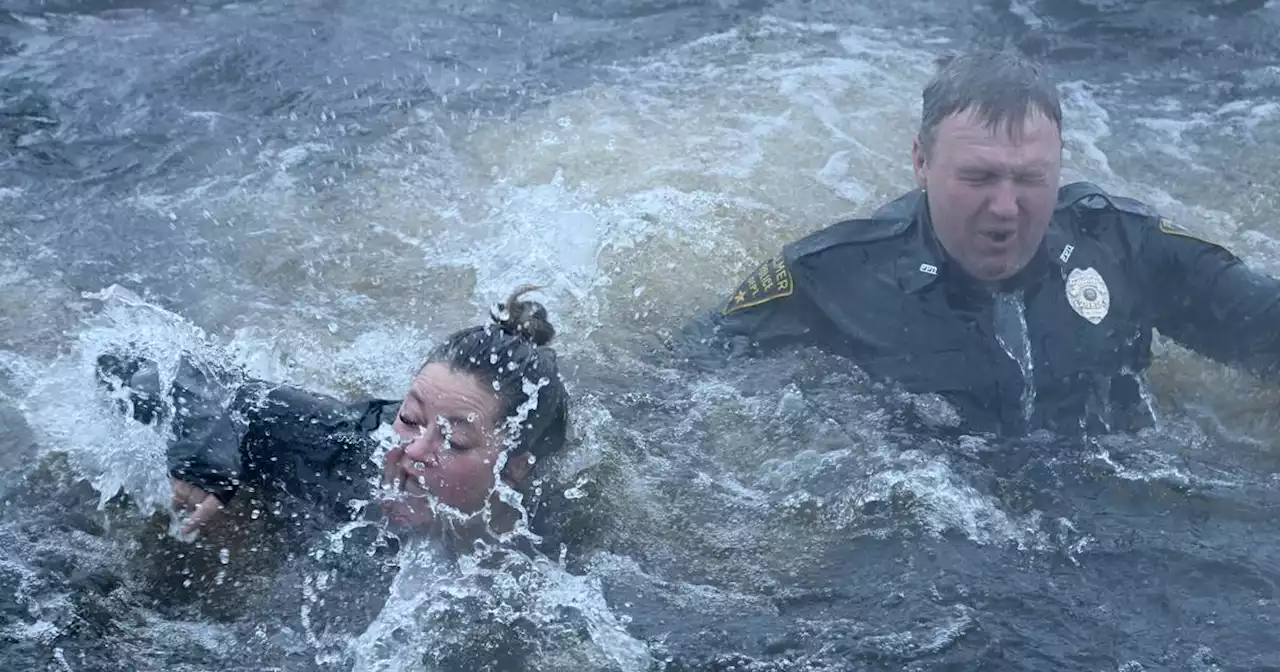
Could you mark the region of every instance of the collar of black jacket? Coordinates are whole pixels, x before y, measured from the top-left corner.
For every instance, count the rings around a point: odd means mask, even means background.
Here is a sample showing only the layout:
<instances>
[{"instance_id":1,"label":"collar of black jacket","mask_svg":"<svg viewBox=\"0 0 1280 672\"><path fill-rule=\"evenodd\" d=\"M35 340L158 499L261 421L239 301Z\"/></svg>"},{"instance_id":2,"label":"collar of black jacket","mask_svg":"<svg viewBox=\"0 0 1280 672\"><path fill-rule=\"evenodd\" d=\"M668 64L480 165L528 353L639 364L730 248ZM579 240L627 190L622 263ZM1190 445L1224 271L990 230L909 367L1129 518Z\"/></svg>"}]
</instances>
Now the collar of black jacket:
<instances>
[{"instance_id":1,"label":"collar of black jacket","mask_svg":"<svg viewBox=\"0 0 1280 672\"><path fill-rule=\"evenodd\" d=\"M959 289L989 294L989 288L962 271L951 259L935 236L924 190L915 190L878 210L873 218L900 216L912 219L901 253L893 266L898 283L905 291L913 293L922 291L941 279ZM1070 217L1072 213L1060 209L1056 212L1044 239L1029 263L1015 275L1000 284L999 291L1013 291L1027 286L1041 279L1052 269L1067 266L1075 248L1072 235L1065 219Z\"/></svg>"}]
</instances>

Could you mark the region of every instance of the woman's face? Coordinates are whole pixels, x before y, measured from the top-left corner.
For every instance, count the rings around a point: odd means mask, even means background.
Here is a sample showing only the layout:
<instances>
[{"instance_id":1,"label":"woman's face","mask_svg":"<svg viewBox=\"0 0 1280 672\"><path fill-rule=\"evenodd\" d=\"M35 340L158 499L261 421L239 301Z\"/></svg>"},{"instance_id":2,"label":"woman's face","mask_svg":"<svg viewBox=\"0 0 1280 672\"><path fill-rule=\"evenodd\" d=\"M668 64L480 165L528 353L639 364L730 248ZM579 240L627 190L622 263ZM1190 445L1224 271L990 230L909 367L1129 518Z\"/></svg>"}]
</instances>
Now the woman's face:
<instances>
[{"instance_id":1,"label":"woman's face","mask_svg":"<svg viewBox=\"0 0 1280 672\"><path fill-rule=\"evenodd\" d=\"M471 374L455 372L442 362L426 365L414 379L392 426L404 442L388 453L384 466L384 484L398 491L399 498L382 502L384 513L397 524L438 529L438 519L448 515L444 512L452 508L465 516L480 512L491 499L495 504L495 514L505 507L498 505L495 483L495 466L502 453L502 435L498 428L500 407L497 395ZM502 472L518 478L507 478L509 486L522 478L527 469L527 460L517 458Z\"/></svg>"}]
</instances>

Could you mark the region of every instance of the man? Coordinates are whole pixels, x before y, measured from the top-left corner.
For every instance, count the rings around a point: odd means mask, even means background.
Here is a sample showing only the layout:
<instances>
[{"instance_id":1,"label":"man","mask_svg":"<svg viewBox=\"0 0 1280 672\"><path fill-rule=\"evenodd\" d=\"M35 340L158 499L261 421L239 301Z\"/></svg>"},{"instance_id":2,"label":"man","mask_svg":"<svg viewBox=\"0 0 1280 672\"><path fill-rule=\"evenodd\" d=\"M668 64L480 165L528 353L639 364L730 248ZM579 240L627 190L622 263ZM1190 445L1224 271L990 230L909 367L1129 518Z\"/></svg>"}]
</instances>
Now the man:
<instances>
[{"instance_id":1,"label":"man","mask_svg":"<svg viewBox=\"0 0 1280 672\"><path fill-rule=\"evenodd\" d=\"M1009 53L980 53L957 58L944 65L924 90L922 122L911 152L918 187L863 219L839 222L790 244L750 275L709 322L714 327L708 340L733 353L759 353L786 346L814 345L849 357L873 377L894 381L913 393L939 393L955 405L968 430L1018 434L1043 427L1057 432L1118 431L1149 423L1152 414L1139 378L1149 363L1152 328L1207 356L1263 374L1274 372L1280 353L1280 282L1249 270L1225 249L1185 234L1143 203L1107 194L1091 183L1060 185L1062 111L1056 89L1035 66Z\"/></svg>"}]
</instances>

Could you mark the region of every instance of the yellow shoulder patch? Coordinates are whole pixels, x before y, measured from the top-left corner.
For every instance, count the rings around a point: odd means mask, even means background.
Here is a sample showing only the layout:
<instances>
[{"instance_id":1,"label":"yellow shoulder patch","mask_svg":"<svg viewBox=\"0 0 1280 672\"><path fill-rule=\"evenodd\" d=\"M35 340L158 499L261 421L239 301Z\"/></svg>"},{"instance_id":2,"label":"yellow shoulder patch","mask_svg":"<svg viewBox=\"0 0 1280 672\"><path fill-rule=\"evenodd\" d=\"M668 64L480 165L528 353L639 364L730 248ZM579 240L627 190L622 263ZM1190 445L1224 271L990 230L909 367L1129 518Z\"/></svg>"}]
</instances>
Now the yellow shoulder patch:
<instances>
[{"instance_id":1,"label":"yellow shoulder patch","mask_svg":"<svg viewBox=\"0 0 1280 672\"><path fill-rule=\"evenodd\" d=\"M1159 219L1159 229L1164 233L1168 235L1175 235L1193 239L1217 247L1221 247L1221 244L1207 239L1201 236L1195 234L1179 226L1175 225L1171 219L1162 215Z\"/></svg>"},{"instance_id":2,"label":"yellow shoulder patch","mask_svg":"<svg viewBox=\"0 0 1280 672\"><path fill-rule=\"evenodd\" d=\"M741 310L761 305L770 301L790 296L793 291L793 281L782 257L778 256L764 262L751 273L733 293L723 311L724 316Z\"/></svg>"}]
</instances>

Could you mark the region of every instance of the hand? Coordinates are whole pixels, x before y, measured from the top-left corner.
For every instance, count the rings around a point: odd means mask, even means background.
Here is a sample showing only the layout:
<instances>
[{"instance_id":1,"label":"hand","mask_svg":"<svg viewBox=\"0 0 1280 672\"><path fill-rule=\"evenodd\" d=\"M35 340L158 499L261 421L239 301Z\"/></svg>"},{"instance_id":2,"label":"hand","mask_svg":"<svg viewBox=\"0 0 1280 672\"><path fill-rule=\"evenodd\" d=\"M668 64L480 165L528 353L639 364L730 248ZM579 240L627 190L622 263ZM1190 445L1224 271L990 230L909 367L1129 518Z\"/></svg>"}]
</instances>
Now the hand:
<instances>
[{"instance_id":1,"label":"hand","mask_svg":"<svg viewBox=\"0 0 1280 672\"><path fill-rule=\"evenodd\" d=\"M399 445L389 451L384 460L384 468L382 482L382 486L397 492L403 489L403 483L405 478L405 474L403 469L400 465L404 452L404 445Z\"/></svg>"},{"instance_id":2,"label":"hand","mask_svg":"<svg viewBox=\"0 0 1280 672\"><path fill-rule=\"evenodd\" d=\"M224 507L218 498L200 488L180 480L172 479L172 505L177 513L185 513L189 516L182 528L182 534L189 534L217 516Z\"/></svg>"}]
</instances>

